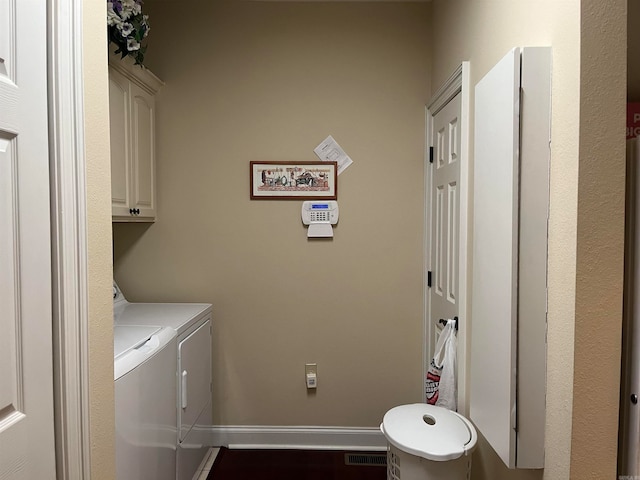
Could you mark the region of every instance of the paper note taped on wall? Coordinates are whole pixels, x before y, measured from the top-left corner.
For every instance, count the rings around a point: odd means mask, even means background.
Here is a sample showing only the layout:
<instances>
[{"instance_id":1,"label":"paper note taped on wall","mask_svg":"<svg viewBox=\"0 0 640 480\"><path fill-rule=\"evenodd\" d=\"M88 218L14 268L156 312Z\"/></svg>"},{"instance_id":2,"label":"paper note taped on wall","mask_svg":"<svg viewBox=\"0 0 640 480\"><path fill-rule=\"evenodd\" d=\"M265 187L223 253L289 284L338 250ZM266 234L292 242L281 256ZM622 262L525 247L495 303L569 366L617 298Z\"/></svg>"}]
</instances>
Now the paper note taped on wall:
<instances>
[{"instance_id":1,"label":"paper note taped on wall","mask_svg":"<svg viewBox=\"0 0 640 480\"><path fill-rule=\"evenodd\" d=\"M338 166L338 175L342 173L347 167L353 163L352 159L348 156L331 135L330 135L313 150L320 160L325 161L336 161Z\"/></svg>"}]
</instances>

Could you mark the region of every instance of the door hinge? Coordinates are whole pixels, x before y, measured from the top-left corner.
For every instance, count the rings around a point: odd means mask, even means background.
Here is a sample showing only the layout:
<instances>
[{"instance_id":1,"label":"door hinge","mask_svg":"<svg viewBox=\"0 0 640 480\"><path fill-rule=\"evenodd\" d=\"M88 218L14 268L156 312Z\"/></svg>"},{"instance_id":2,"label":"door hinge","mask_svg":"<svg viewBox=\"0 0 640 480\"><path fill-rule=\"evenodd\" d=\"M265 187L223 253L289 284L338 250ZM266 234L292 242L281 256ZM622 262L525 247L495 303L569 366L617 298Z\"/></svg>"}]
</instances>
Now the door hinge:
<instances>
[{"instance_id":1,"label":"door hinge","mask_svg":"<svg viewBox=\"0 0 640 480\"><path fill-rule=\"evenodd\" d=\"M432 286L432 273L433 272L429 271L427 273L427 287L431 288L430 287Z\"/></svg>"},{"instance_id":2,"label":"door hinge","mask_svg":"<svg viewBox=\"0 0 640 480\"><path fill-rule=\"evenodd\" d=\"M431 146L429 148L429 162L432 163L433 163L434 159L434 148L435 147Z\"/></svg>"}]
</instances>

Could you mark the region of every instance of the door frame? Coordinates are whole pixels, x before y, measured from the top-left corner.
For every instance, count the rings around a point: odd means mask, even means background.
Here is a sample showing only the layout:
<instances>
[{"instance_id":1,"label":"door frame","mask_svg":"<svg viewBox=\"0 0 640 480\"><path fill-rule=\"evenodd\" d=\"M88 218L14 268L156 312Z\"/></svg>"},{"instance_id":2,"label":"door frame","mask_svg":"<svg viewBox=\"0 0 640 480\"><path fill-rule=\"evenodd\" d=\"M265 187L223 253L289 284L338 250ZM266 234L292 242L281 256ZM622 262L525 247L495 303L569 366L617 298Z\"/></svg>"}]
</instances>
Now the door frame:
<instances>
[{"instance_id":1,"label":"door frame","mask_svg":"<svg viewBox=\"0 0 640 480\"><path fill-rule=\"evenodd\" d=\"M85 176L86 164L84 139L82 2L71 0L48 0L48 27L47 40L51 209L53 322L54 408L57 479L90 479L89 357L88 352L88 303L86 191Z\"/></svg>"},{"instance_id":2,"label":"door frame","mask_svg":"<svg viewBox=\"0 0 640 480\"><path fill-rule=\"evenodd\" d=\"M426 106L425 157L425 186L424 271L423 355L422 372L422 398L424 398L424 384L430 357L429 347L431 331L430 326L430 304L427 272L432 271L431 258L431 220L432 216L431 199L431 190L433 175L433 164L429 162L429 147L434 145L431 131L434 116L453 98L460 92L461 96L461 106L460 133L461 137L460 174L459 260L458 264L459 272L459 319L457 356L458 374L458 411L464 415L468 415L468 366L467 362L469 347L467 295L469 246L468 236L469 206L469 160L470 84L470 62L464 61L459 66L436 92Z\"/></svg>"}]
</instances>

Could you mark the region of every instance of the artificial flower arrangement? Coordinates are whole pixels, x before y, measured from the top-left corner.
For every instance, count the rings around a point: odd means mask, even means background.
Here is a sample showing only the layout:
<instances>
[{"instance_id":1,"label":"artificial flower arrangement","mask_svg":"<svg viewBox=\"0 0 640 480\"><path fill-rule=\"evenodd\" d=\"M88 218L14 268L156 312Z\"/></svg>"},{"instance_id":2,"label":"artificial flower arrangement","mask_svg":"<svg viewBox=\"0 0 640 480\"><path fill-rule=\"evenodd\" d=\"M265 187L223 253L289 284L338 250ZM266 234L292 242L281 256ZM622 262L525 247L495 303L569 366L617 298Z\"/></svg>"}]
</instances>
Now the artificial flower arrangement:
<instances>
[{"instance_id":1,"label":"artificial flower arrangement","mask_svg":"<svg viewBox=\"0 0 640 480\"><path fill-rule=\"evenodd\" d=\"M121 59L129 55L135 60L135 64L142 66L146 47L141 44L142 40L146 37L150 29L148 22L148 15L142 14L142 0L109 0L107 3L107 20L109 43L113 42L117 47L115 54L121 54Z\"/></svg>"}]
</instances>

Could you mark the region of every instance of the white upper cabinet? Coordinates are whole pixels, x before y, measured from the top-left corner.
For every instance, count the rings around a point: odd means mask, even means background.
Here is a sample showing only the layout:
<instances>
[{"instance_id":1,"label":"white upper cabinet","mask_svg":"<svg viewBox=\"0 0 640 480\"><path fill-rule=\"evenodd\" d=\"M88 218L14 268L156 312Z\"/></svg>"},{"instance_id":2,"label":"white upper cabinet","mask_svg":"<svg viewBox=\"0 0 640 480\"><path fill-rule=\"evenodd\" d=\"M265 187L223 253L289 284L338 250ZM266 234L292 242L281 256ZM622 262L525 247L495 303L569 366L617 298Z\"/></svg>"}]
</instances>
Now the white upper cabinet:
<instances>
[{"instance_id":1,"label":"white upper cabinet","mask_svg":"<svg viewBox=\"0 0 640 480\"><path fill-rule=\"evenodd\" d=\"M122 60L118 57L111 57L109 64L110 128L112 198L112 218L114 222L154 222L156 215L155 162L155 95L163 83L147 69L136 66L128 59Z\"/></svg>"},{"instance_id":2,"label":"white upper cabinet","mask_svg":"<svg viewBox=\"0 0 640 480\"><path fill-rule=\"evenodd\" d=\"M546 333L547 223L549 207L550 125L551 113L551 47L515 48L478 82L475 89L473 276L473 291L471 309L470 416L477 428L509 468L544 468L544 433L546 373Z\"/></svg>"}]
</instances>

